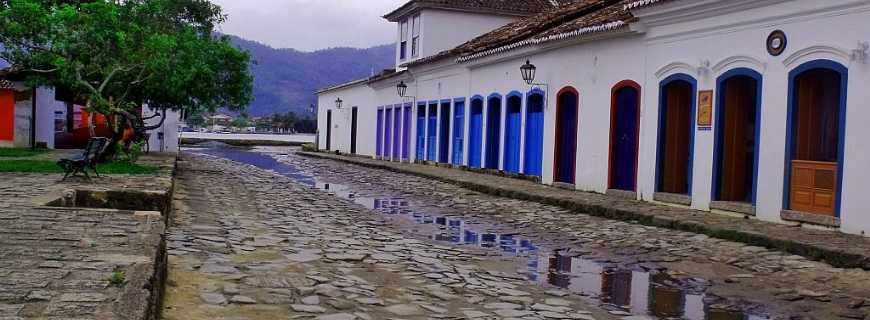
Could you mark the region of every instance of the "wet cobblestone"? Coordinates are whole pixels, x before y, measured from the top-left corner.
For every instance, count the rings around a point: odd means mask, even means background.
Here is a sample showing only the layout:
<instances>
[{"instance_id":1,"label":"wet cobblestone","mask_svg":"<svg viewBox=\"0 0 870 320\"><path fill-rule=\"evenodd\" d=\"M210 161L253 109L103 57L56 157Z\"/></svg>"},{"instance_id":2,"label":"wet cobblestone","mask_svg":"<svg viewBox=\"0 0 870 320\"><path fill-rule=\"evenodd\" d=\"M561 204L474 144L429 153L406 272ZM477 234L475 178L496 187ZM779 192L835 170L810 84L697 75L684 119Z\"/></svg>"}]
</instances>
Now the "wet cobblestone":
<instances>
[{"instance_id":1,"label":"wet cobblestone","mask_svg":"<svg viewBox=\"0 0 870 320\"><path fill-rule=\"evenodd\" d=\"M827 264L782 252L692 233L635 224L590 216L543 204L483 194L454 185L416 176L358 166L342 162L308 158L272 149L275 156L290 164L311 171L327 182L353 185L358 197L373 196L415 199L417 208L425 208L428 212L461 217L467 221L496 221L505 229L515 230L517 235L533 239L540 245L556 249L568 256L581 256L604 264L632 270L663 270L669 275L681 280L704 279L710 285L708 293L723 300L714 302L722 306L741 306L745 309L755 309L774 314L778 318L811 319L864 319L869 309L863 306L870 297L870 273L860 269L837 268Z\"/></svg>"},{"instance_id":2,"label":"wet cobblestone","mask_svg":"<svg viewBox=\"0 0 870 320\"><path fill-rule=\"evenodd\" d=\"M520 265L518 260L495 255L489 250L439 244L411 233L398 223L357 205L271 172L213 157L185 154L177 184L174 224L167 237L170 257L170 274L164 312L165 319L468 319L616 319L617 315L589 305L580 296L536 285L517 272Z\"/></svg>"}]
</instances>

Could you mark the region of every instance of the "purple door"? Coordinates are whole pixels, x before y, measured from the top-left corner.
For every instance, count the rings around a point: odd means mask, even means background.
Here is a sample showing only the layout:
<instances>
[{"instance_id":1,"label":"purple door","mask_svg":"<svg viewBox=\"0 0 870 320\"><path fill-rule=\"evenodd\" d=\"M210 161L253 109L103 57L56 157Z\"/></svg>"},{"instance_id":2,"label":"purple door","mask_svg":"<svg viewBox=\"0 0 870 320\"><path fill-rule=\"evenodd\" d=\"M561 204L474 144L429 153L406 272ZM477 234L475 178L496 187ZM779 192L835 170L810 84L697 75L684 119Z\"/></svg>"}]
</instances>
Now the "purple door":
<instances>
[{"instance_id":1,"label":"purple door","mask_svg":"<svg viewBox=\"0 0 870 320\"><path fill-rule=\"evenodd\" d=\"M393 155L392 160L396 161L400 160L400 147L401 141L400 137L401 131L401 105L395 105L393 117L393 145L392 149L393 151Z\"/></svg>"},{"instance_id":2,"label":"purple door","mask_svg":"<svg viewBox=\"0 0 870 320\"><path fill-rule=\"evenodd\" d=\"M383 155L385 159L390 159L392 155L391 147L392 135L392 109L385 109L385 119L384 142L384 155Z\"/></svg>"},{"instance_id":3,"label":"purple door","mask_svg":"<svg viewBox=\"0 0 870 320\"><path fill-rule=\"evenodd\" d=\"M384 126L383 119L383 114L384 110L380 107L377 111L377 116L376 149L376 154L379 158L383 156L383 124Z\"/></svg>"}]
</instances>

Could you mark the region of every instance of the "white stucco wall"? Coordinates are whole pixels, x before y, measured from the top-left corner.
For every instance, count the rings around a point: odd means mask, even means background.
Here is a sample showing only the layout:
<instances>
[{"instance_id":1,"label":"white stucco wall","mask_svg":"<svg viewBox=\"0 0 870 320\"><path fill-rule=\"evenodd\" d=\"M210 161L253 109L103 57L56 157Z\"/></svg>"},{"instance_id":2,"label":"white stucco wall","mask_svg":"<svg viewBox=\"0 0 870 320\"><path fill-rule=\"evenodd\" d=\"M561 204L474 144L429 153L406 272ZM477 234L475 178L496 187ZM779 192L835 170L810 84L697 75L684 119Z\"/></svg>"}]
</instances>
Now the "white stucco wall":
<instances>
[{"instance_id":1,"label":"white stucco wall","mask_svg":"<svg viewBox=\"0 0 870 320\"><path fill-rule=\"evenodd\" d=\"M55 137L54 126L55 110L66 105L65 103L60 101L55 100L55 90L52 88L39 88L37 91L37 105L36 142L46 142L47 148L52 149L54 148Z\"/></svg>"},{"instance_id":2,"label":"white stucco wall","mask_svg":"<svg viewBox=\"0 0 870 320\"><path fill-rule=\"evenodd\" d=\"M151 134L148 142L150 150L150 152L160 152L177 153L179 150L179 139L178 135L180 119L179 120L180 113L173 111L167 111L166 119L159 128L148 132ZM155 125L160 122L160 117L145 120L145 124L149 126ZM147 107L144 107L142 112L144 117L152 116L155 112Z\"/></svg>"},{"instance_id":3,"label":"white stucco wall","mask_svg":"<svg viewBox=\"0 0 870 320\"><path fill-rule=\"evenodd\" d=\"M396 45L396 56L397 66L403 63L430 56L455 47L478 36L516 20L518 17L453 11L437 9L424 9L419 12L421 21L420 38L420 54L416 56L411 55L412 40L413 36L410 27L410 15L409 19L409 31L407 55L405 60L400 60L401 24L397 22Z\"/></svg>"},{"instance_id":4,"label":"white stucco wall","mask_svg":"<svg viewBox=\"0 0 870 320\"><path fill-rule=\"evenodd\" d=\"M870 131L864 126L854 124L870 118L866 105L870 94L865 88L870 78L870 65L851 59L850 55L860 41L870 41L866 35L870 33L870 1L833 0L824 2L788 1L762 7L758 2L741 1L742 10L729 14L719 14L701 19L650 27L646 36L647 75L644 98L645 112L642 129L640 180L644 199L651 199L654 191L656 138L659 90L657 83L671 74L684 73L697 78L699 90L716 90L716 79L726 71L742 67L753 69L762 75L761 128L756 211L758 219L780 221L780 212L783 208L785 147L787 126L789 72L803 63L818 59L834 60L849 69L845 157L841 215L843 231L853 233L870 232L870 215L865 214L869 206L862 197L860 181L870 180L870 151L870 142L859 137L870 137ZM713 131L695 131L694 171L692 184L693 208L707 211L711 200L715 127ZM788 35L788 47L780 57L768 55L765 45L766 36L778 28ZM714 118L717 106L714 99Z\"/></svg>"},{"instance_id":5,"label":"white stucco wall","mask_svg":"<svg viewBox=\"0 0 870 320\"><path fill-rule=\"evenodd\" d=\"M611 90L621 80L632 80L641 85L641 120L637 183L639 198L652 201L655 190L660 82L671 74L684 73L697 79L697 90L716 90L716 80L721 74L740 67L752 69L763 75L756 216L762 220L780 222L784 191L784 169L789 72L804 62L820 59L832 60L848 67L847 115L841 209L842 231L859 234L870 231L870 207L864 199L863 181L870 181L870 128L862 124L870 117L870 90L864 89L870 81L870 58L865 61L851 57L859 42L870 42L870 0L793 1L770 0L765 1L674 1L637 11L640 22L632 27L637 33L627 33L620 37L521 49L463 64L447 61L411 68L408 92L420 101L466 98L464 163L468 163L468 124L471 96L480 95L485 99L494 92L504 96L515 90L526 93L531 89L521 79L518 68L529 58L538 68L537 82L549 84L544 122L543 183L552 183L553 177L556 92L570 85L580 94L576 188L583 191L606 192L609 166ZM376 106L398 103L393 82L383 84L363 85L333 91L320 95L319 110L320 148L325 146L325 109L334 108L335 97L342 96L345 110L360 104L360 140L376 137ZM704 211L711 207L715 126L712 131L695 131L692 180L692 207ZM349 141L348 124L334 111L333 118L333 148L347 152ZM778 28L788 35L788 49L780 56L774 57L767 53L765 43L767 36ZM501 121L500 168L504 168L504 107ZM375 143L358 145L358 153L373 156ZM411 155L414 159L416 128L411 128ZM694 11L692 7L700 4L709 10ZM525 126L525 102L523 98L523 130ZM416 103L411 125L416 125ZM484 133L487 108L484 103ZM714 98L714 118L718 107Z\"/></svg>"}]
</instances>

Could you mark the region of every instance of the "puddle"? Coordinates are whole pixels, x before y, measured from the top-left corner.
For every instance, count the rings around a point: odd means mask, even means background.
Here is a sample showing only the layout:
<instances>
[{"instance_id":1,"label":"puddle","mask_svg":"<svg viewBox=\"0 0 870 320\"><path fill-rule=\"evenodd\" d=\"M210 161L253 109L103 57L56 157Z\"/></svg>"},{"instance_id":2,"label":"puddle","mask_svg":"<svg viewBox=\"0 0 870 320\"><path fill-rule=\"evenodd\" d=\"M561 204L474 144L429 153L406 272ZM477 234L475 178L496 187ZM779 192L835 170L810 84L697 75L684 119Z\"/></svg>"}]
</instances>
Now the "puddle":
<instances>
[{"instance_id":1,"label":"puddle","mask_svg":"<svg viewBox=\"0 0 870 320\"><path fill-rule=\"evenodd\" d=\"M499 227L471 222L455 216L425 213L408 199L393 197L374 197L360 194L348 185L325 182L312 174L278 161L270 155L245 149L212 146L208 148L186 148L190 151L221 157L248 164L289 177L301 183L351 201L382 214L406 220L430 230L427 235L430 239L459 246L469 246L498 250L502 255L525 259L525 274L530 281L540 285L556 287L578 294L610 311L622 312L626 315L645 316L651 319L726 320L756 320L771 319L766 316L748 314L736 308L718 304L721 299L704 294L710 283L702 279L678 280L663 272L655 270L646 270L638 266L636 270L600 263L568 250L560 251L540 245L513 232L493 232Z\"/></svg>"}]
</instances>

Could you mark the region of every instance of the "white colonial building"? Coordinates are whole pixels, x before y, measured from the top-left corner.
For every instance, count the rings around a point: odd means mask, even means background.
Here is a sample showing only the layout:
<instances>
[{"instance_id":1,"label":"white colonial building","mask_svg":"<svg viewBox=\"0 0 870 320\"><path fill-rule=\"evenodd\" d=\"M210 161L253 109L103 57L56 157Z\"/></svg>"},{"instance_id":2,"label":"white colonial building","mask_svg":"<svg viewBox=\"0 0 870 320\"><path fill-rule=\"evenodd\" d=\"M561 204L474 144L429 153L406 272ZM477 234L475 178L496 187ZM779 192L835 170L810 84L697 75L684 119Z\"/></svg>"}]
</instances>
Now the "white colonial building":
<instances>
[{"instance_id":1,"label":"white colonial building","mask_svg":"<svg viewBox=\"0 0 870 320\"><path fill-rule=\"evenodd\" d=\"M397 69L319 91L318 113L319 148L369 156L389 161L445 163L539 177L542 183L729 214L743 215L768 221L817 225L861 235L870 230L870 209L862 183L870 178L870 109L870 56L870 0L586 0L458 1L413 0L384 17L397 23Z\"/></svg>"}]
</instances>

